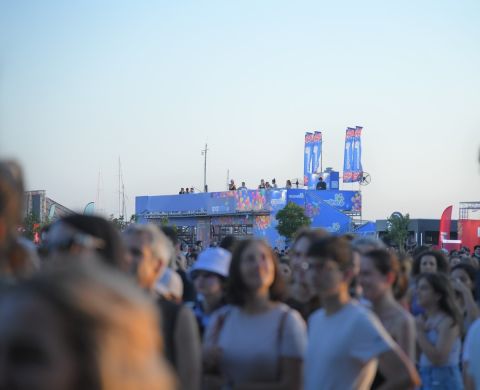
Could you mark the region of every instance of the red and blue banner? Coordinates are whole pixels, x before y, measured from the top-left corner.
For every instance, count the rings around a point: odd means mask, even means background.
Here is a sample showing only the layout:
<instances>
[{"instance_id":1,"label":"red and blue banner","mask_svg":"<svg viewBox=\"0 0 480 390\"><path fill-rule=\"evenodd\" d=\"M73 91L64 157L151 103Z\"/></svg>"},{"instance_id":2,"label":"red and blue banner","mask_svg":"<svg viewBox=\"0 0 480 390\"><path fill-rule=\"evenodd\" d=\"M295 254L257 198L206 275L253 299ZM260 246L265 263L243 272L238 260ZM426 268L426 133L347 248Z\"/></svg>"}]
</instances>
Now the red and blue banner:
<instances>
[{"instance_id":1,"label":"red and blue banner","mask_svg":"<svg viewBox=\"0 0 480 390\"><path fill-rule=\"evenodd\" d=\"M344 183L351 182L356 182L361 181L363 174L363 170L361 162L361 139L362 127L357 126L356 128L352 128L348 127L346 131L345 145L344 152L344 160L343 181Z\"/></svg>"},{"instance_id":2,"label":"red and blue banner","mask_svg":"<svg viewBox=\"0 0 480 390\"><path fill-rule=\"evenodd\" d=\"M312 149L313 143L313 137L314 137L313 133L307 132L305 133L304 154L304 186L308 186L311 179L311 175L313 170L312 167L312 157L313 147Z\"/></svg>"},{"instance_id":3,"label":"red and blue banner","mask_svg":"<svg viewBox=\"0 0 480 390\"><path fill-rule=\"evenodd\" d=\"M304 185L308 188L315 188L316 184L316 180L318 177L322 168L321 166L322 150L322 133L319 131L315 131L314 133L308 132L305 134L304 157Z\"/></svg>"},{"instance_id":4,"label":"red and blue banner","mask_svg":"<svg viewBox=\"0 0 480 390\"><path fill-rule=\"evenodd\" d=\"M322 133L318 131L314 131L313 146L313 173L319 173L321 172L321 168L322 146Z\"/></svg>"}]
</instances>

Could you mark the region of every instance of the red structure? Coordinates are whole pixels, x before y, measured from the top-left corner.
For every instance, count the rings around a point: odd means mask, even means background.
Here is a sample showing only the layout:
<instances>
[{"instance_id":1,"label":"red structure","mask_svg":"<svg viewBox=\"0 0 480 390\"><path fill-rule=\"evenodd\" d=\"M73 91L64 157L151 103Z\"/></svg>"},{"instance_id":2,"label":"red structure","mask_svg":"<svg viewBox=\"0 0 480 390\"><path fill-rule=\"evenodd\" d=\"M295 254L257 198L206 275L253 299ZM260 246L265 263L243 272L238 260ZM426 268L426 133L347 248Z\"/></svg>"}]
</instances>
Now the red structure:
<instances>
[{"instance_id":1,"label":"red structure","mask_svg":"<svg viewBox=\"0 0 480 390\"><path fill-rule=\"evenodd\" d=\"M462 242L462 246L467 246L472 252L474 247L474 246L480 244L480 202L460 202L458 226L459 238Z\"/></svg>"}]
</instances>

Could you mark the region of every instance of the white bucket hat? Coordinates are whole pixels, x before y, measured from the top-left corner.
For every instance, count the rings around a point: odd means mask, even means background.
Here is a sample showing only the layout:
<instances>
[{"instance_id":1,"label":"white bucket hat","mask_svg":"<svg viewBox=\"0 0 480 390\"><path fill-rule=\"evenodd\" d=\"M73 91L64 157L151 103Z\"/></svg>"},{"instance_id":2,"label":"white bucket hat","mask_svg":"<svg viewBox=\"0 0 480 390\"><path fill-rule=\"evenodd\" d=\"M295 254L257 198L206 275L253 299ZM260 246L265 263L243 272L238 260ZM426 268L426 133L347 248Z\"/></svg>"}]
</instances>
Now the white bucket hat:
<instances>
[{"instance_id":1,"label":"white bucket hat","mask_svg":"<svg viewBox=\"0 0 480 390\"><path fill-rule=\"evenodd\" d=\"M231 258L231 253L223 248L208 248L200 253L196 261L190 270L190 275L194 274L196 270L197 271L206 271L214 273L219 275L223 277L227 277L229 273L229 269Z\"/></svg>"}]
</instances>

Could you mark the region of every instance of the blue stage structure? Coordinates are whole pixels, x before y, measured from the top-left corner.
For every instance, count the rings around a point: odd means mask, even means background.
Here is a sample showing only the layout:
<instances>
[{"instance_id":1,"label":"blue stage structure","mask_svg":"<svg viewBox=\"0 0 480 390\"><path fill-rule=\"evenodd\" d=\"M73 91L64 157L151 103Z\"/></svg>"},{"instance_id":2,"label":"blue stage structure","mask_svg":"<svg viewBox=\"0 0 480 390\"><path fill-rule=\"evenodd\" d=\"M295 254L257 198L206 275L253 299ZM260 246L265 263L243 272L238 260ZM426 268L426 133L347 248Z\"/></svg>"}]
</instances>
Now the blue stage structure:
<instances>
[{"instance_id":1,"label":"blue stage structure","mask_svg":"<svg viewBox=\"0 0 480 390\"><path fill-rule=\"evenodd\" d=\"M279 224L275 217L277 212L286 206L287 202L293 202L304 208L307 216L311 218L313 227L320 227L337 234L345 233L353 230L353 217L361 215L361 193L357 191L286 189L261 189L175 195L147 196L137 196L135 204L137 220L140 224L149 222L160 224L168 218L168 224L177 226L181 238L189 244L201 241L205 248L213 242L218 242L225 236L229 234L242 238L252 236L264 238L270 243L272 247L285 248L284 238L278 234L275 227Z\"/></svg>"}]
</instances>

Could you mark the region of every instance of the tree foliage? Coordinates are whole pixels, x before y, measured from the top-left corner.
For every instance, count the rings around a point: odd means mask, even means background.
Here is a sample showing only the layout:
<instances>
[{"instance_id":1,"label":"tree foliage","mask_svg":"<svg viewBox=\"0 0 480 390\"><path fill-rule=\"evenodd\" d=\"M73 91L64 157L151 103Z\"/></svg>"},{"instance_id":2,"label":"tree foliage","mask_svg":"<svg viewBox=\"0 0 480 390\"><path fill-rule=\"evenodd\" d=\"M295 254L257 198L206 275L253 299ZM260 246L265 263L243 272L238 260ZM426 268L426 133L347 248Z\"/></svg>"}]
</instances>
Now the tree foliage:
<instances>
[{"instance_id":1,"label":"tree foliage","mask_svg":"<svg viewBox=\"0 0 480 390\"><path fill-rule=\"evenodd\" d=\"M124 216L119 216L117 219L112 213L109 218L110 222L120 231L123 231L128 226L129 222L127 221L125 221Z\"/></svg>"},{"instance_id":2,"label":"tree foliage","mask_svg":"<svg viewBox=\"0 0 480 390\"><path fill-rule=\"evenodd\" d=\"M21 229L21 234L29 240L33 241L35 237L35 233L39 233L43 228L51 222L47 218L45 222L41 223L38 216L34 213L30 213L25 215Z\"/></svg>"},{"instance_id":3,"label":"tree foliage","mask_svg":"<svg viewBox=\"0 0 480 390\"><path fill-rule=\"evenodd\" d=\"M395 245L401 252L405 251L407 239L409 234L408 230L410 219L409 214L403 215L399 213L393 213L387 220L387 233L385 237Z\"/></svg>"},{"instance_id":4,"label":"tree foliage","mask_svg":"<svg viewBox=\"0 0 480 390\"><path fill-rule=\"evenodd\" d=\"M305 210L300 206L290 201L284 208L277 213L276 218L278 221L278 225L276 228L280 235L284 236L286 238L287 242L291 240L299 228L304 227L309 227L311 224L311 220L305 214Z\"/></svg>"}]
</instances>

